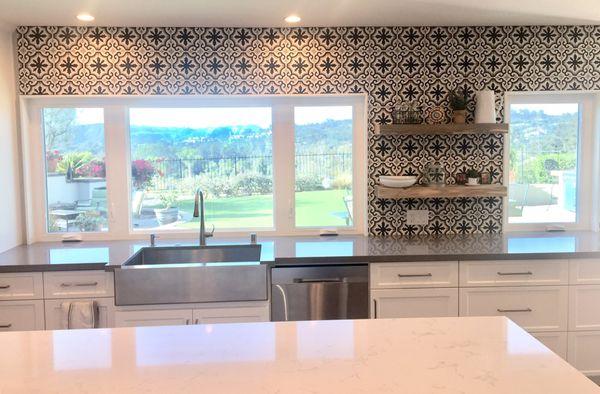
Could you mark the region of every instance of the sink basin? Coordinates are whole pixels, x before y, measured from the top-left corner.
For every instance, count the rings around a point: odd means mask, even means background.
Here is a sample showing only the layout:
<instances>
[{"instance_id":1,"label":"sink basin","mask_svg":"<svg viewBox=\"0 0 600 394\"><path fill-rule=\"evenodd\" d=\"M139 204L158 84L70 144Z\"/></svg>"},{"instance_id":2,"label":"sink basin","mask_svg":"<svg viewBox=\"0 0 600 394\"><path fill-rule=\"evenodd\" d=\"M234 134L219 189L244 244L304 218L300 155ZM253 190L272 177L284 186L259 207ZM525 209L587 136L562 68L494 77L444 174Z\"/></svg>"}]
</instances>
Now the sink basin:
<instances>
[{"instance_id":1,"label":"sink basin","mask_svg":"<svg viewBox=\"0 0 600 394\"><path fill-rule=\"evenodd\" d=\"M268 300L267 265L260 263L261 245L250 245L215 245L200 247L152 247L142 248L121 266L114 271L115 285L115 304L119 306L134 305L246 301Z\"/></svg>"},{"instance_id":2,"label":"sink basin","mask_svg":"<svg viewBox=\"0 0 600 394\"><path fill-rule=\"evenodd\" d=\"M215 263L260 262L261 249L261 245L255 244L248 245L215 245L200 247L187 246L185 247L147 247L141 249L126 262L122 265L125 267L150 265L183 264Z\"/></svg>"}]
</instances>

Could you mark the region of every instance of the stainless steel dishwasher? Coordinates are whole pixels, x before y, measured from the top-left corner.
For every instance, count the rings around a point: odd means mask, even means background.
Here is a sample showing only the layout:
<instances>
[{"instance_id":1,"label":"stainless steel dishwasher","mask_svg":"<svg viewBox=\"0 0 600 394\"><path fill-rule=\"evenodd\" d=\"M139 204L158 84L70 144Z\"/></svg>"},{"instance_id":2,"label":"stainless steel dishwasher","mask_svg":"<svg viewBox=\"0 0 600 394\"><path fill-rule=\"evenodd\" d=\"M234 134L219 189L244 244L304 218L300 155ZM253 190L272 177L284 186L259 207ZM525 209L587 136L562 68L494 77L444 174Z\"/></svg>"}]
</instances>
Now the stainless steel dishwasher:
<instances>
[{"instance_id":1,"label":"stainless steel dishwasher","mask_svg":"<svg viewBox=\"0 0 600 394\"><path fill-rule=\"evenodd\" d=\"M337 319L353 319L368 318L368 265L351 265L287 267L276 267L272 269L271 315L272 321L322 320Z\"/></svg>"}]
</instances>

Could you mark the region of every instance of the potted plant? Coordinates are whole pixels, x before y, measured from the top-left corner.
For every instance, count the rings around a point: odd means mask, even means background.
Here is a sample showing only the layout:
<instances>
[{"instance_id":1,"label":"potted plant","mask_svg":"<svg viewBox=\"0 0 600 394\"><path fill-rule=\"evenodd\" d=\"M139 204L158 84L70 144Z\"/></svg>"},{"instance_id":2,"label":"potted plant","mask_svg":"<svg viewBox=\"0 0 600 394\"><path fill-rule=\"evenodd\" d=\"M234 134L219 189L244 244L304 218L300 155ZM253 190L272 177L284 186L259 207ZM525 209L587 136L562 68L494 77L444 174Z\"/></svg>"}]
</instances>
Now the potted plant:
<instances>
[{"instance_id":1,"label":"potted plant","mask_svg":"<svg viewBox=\"0 0 600 394\"><path fill-rule=\"evenodd\" d=\"M46 152L47 170L48 173L54 173L56 172L58 163L62 160L62 156L58 150L52 150L54 151L50 151Z\"/></svg>"},{"instance_id":2,"label":"potted plant","mask_svg":"<svg viewBox=\"0 0 600 394\"><path fill-rule=\"evenodd\" d=\"M85 211L78 215L74 222L75 225L83 232L96 232L101 231L102 224L104 223L104 219L102 216L100 211L91 210L89 211Z\"/></svg>"},{"instance_id":3,"label":"potted plant","mask_svg":"<svg viewBox=\"0 0 600 394\"><path fill-rule=\"evenodd\" d=\"M154 209L155 215L160 226L165 225L176 222L178 219L179 210L176 204L177 202L177 195L172 191L168 191L160 194L159 197L161 204L162 208L158 208Z\"/></svg>"},{"instance_id":4,"label":"potted plant","mask_svg":"<svg viewBox=\"0 0 600 394\"><path fill-rule=\"evenodd\" d=\"M465 90L453 90L449 96L450 106L453 112L452 121L457 124L462 124L466 123L467 94Z\"/></svg>"},{"instance_id":5,"label":"potted plant","mask_svg":"<svg viewBox=\"0 0 600 394\"><path fill-rule=\"evenodd\" d=\"M478 185L480 181L480 174L477 170L473 169L471 169L467 171L467 185Z\"/></svg>"}]
</instances>

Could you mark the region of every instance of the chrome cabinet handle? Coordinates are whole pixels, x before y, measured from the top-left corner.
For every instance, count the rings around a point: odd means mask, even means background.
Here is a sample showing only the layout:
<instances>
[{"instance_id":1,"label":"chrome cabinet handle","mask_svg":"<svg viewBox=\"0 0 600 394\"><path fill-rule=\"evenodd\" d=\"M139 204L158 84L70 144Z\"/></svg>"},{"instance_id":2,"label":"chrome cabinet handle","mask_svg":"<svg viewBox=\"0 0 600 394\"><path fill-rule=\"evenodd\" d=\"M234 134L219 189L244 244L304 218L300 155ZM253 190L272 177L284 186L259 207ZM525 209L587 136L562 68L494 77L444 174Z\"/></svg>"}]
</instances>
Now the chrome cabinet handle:
<instances>
[{"instance_id":1,"label":"chrome cabinet handle","mask_svg":"<svg viewBox=\"0 0 600 394\"><path fill-rule=\"evenodd\" d=\"M498 275L503 276L509 276L526 275L532 275L534 274L530 271L525 271L527 272L497 272Z\"/></svg>"},{"instance_id":2,"label":"chrome cabinet handle","mask_svg":"<svg viewBox=\"0 0 600 394\"><path fill-rule=\"evenodd\" d=\"M5 325L0 325L0 329L9 328L13 327L12 326L12 324L10 323Z\"/></svg>"},{"instance_id":3,"label":"chrome cabinet handle","mask_svg":"<svg viewBox=\"0 0 600 394\"><path fill-rule=\"evenodd\" d=\"M294 280L295 283L342 283L344 279L338 278L321 278L309 279L299 278Z\"/></svg>"},{"instance_id":4,"label":"chrome cabinet handle","mask_svg":"<svg viewBox=\"0 0 600 394\"><path fill-rule=\"evenodd\" d=\"M398 277L401 278L421 277L432 277L432 273L426 273L424 274L398 274Z\"/></svg>"},{"instance_id":5,"label":"chrome cabinet handle","mask_svg":"<svg viewBox=\"0 0 600 394\"><path fill-rule=\"evenodd\" d=\"M10 285L0 285L0 289L7 289L11 287Z\"/></svg>"},{"instance_id":6,"label":"chrome cabinet handle","mask_svg":"<svg viewBox=\"0 0 600 394\"><path fill-rule=\"evenodd\" d=\"M69 287L73 286L80 287L86 287L97 286L98 284L98 282L94 281L96 282L92 282L66 283L61 283L61 287Z\"/></svg>"},{"instance_id":7,"label":"chrome cabinet handle","mask_svg":"<svg viewBox=\"0 0 600 394\"><path fill-rule=\"evenodd\" d=\"M517 309L500 309L500 308L496 310L501 313L514 312L532 312L532 310L531 308Z\"/></svg>"},{"instance_id":8,"label":"chrome cabinet handle","mask_svg":"<svg viewBox=\"0 0 600 394\"><path fill-rule=\"evenodd\" d=\"M374 319L377 319L377 300L375 299L373 299L374 311Z\"/></svg>"}]
</instances>

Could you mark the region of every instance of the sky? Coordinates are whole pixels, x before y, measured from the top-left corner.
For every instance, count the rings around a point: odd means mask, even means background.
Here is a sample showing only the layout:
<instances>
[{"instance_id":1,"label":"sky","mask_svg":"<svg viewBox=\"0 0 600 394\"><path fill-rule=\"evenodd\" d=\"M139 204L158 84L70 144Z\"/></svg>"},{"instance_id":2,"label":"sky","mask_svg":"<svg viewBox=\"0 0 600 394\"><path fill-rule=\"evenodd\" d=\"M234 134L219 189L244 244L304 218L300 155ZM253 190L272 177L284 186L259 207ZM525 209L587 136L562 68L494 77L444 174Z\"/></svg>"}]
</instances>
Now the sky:
<instances>
[{"instance_id":1,"label":"sky","mask_svg":"<svg viewBox=\"0 0 600 394\"><path fill-rule=\"evenodd\" d=\"M511 104L511 110L521 110L540 111L540 110L549 115L561 115L567 113L578 113L578 103L560 103L558 104L554 103L552 104Z\"/></svg>"},{"instance_id":2,"label":"sky","mask_svg":"<svg viewBox=\"0 0 600 394\"><path fill-rule=\"evenodd\" d=\"M212 128L224 126L256 125L262 128L271 128L271 107L253 107L205 108L130 108L130 124L137 126L172 127L201 128ZM352 119L352 106L328 106L326 107L295 107L295 122L299 125L324 122L329 119L334 120ZM92 124L103 123L103 110L96 108L82 108L77 110L77 119L79 124Z\"/></svg>"}]
</instances>

